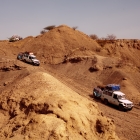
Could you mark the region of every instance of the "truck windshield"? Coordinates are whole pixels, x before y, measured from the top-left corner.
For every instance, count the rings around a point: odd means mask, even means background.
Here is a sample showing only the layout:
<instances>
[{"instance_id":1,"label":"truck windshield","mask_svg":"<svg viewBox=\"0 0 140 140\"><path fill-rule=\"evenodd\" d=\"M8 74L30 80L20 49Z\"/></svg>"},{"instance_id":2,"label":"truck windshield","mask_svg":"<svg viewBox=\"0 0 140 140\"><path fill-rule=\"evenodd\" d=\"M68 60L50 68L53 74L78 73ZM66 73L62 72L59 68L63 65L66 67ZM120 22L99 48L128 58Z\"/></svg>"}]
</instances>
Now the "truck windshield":
<instances>
[{"instance_id":1,"label":"truck windshield","mask_svg":"<svg viewBox=\"0 0 140 140\"><path fill-rule=\"evenodd\" d=\"M125 99L125 95L120 95L119 94L118 99Z\"/></svg>"},{"instance_id":2,"label":"truck windshield","mask_svg":"<svg viewBox=\"0 0 140 140\"><path fill-rule=\"evenodd\" d=\"M31 57L31 59L36 59L36 57Z\"/></svg>"}]
</instances>

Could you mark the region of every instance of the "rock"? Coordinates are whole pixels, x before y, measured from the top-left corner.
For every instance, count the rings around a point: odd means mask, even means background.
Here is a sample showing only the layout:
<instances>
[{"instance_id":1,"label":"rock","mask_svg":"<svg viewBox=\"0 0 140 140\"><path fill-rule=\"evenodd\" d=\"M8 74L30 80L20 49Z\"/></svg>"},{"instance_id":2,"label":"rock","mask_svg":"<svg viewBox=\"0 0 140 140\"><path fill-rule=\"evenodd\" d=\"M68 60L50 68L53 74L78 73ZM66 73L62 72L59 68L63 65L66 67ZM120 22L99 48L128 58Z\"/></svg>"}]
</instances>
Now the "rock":
<instances>
[{"instance_id":1,"label":"rock","mask_svg":"<svg viewBox=\"0 0 140 140\"><path fill-rule=\"evenodd\" d=\"M125 78L124 76L123 80L127 80L126 76Z\"/></svg>"}]
</instances>

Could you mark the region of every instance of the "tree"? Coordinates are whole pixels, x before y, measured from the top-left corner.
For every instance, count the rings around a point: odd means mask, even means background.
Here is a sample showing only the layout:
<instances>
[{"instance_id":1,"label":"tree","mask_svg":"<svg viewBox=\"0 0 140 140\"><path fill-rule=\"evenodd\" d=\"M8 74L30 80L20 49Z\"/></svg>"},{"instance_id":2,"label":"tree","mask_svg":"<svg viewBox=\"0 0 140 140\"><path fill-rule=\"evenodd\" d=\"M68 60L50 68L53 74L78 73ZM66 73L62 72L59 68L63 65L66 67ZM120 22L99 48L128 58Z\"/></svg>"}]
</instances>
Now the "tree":
<instances>
[{"instance_id":1,"label":"tree","mask_svg":"<svg viewBox=\"0 0 140 140\"><path fill-rule=\"evenodd\" d=\"M91 34L90 37L91 39L96 40L98 39L98 36L95 34Z\"/></svg>"},{"instance_id":2,"label":"tree","mask_svg":"<svg viewBox=\"0 0 140 140\"><path fill-rule=\"evenodd\" d=\"M107 35L106 40L116 40L116 36L112 34L111 35Z\"/></svg>"},{"instance_id":3,"label":"tree","mask_svg":"<svg viewBox=\"0 0 140 140\"><path fill-rule=\"evenodd\" d=\"M55 28L55 25L50 25L52 26L48 26L43 29L45 30L51 30Z\"/></svg>"}]
</instances>

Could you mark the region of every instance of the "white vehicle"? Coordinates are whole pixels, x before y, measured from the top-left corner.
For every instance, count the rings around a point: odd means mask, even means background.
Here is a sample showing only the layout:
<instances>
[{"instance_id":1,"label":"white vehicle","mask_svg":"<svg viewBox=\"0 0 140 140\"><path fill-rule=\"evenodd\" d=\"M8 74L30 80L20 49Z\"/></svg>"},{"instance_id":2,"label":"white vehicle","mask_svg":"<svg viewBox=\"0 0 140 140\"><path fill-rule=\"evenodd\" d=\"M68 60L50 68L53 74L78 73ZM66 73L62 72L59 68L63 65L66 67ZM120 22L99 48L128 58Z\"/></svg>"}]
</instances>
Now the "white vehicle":
<instances>
[{"instance_id":1,"label":"white vehicle","mask_svg":"<svg viewBox=\"0 0 140 140\"><path fill-rule=\"evenodd\" d=\"M13 35L13 36L9 38L9 42L13 42L18 41L23 39L23 38L17 35Z\"/></svg>"},{"instance_id":2,"label":"white vehicle","mask_svg":"<svg viewBox=\"0 0 140 140\"><path fill-rule=\"evenodd\" d=\"M17 57L17 59L21 60L27 63L29 63L33 65L39 66L40 64L40 62L37 58L36 60L36 56L32 53L26 52L22 53L19 53Z\"/></svg>"},{"instance_id":3,"label":"white vehicle","mask_svg":"<svg viewBox=\"0 0 140 140\"><path fill-rule=\"evenodd\" d=\"M94 97L99 98L106 104L110 103L111 104L115 105L119 107L119 110L130 110L132 109L134 105L132 104L134 103L125 98L125 94L120 91L120 89L119 85L111 84L110 84L108 85L104 88L101 89L100 87L94 88L93 93Z\"/></svg>"}]
</instances>

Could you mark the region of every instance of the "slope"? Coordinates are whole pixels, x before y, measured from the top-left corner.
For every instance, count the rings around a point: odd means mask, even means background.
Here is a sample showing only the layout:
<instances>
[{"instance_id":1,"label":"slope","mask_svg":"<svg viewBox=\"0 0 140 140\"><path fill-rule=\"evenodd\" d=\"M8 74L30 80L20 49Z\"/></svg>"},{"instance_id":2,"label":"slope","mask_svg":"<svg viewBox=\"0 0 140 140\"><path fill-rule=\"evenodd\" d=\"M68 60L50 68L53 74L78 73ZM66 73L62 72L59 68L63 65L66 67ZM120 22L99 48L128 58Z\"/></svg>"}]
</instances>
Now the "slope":
<instances>
[{"instance_id":1,"label":"slope","mask_svg":"<svg viewBox=\"0 0 140 140\"><path fill-rule=\"evenodd\" d=\"M20 139L33 140L38 139L42 140L46 139L51 140L51 139L56 140L65 140L72 139L79 140L77 139L86 140L96 139L98 140L103 139L107 140L109 139L113 139L117 140L118 138L114 131L114 126L112 121L104 116L99 110L96 104L79 95L75 92L63 84L52 76L46 73L42 72L35 72L26 76L25 76L16 82L13 83L11 88L5 88L0 95L1 114L4 114L7 118L3 124L1 124L0 135L0 139L10 139L15 140Z\"/></svg>"},{"instance_id":2,"label":"slope","mask_svg":"<svg viewBox=\"0 0 140 140\"><path fill-rule=\"evenodd\" d=\"M40 35L36 37L28 37L18 42L12 43L11 44L12 49L15 49L17 46L19 51L25 51L34 52L38 57L41 61L43 63L56 64L61 63L68 57L78 55L92 55L94 52L99 46L97 42L89 38L88 36L77 30L73 30L73 29L65 25L61 25L49 31L42 35Z\"/></svg>"}]
</instances>

